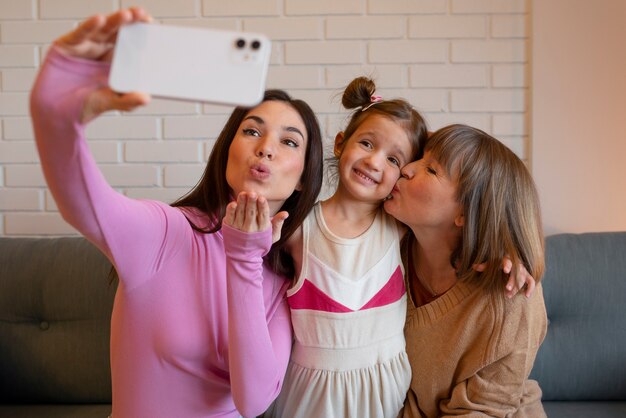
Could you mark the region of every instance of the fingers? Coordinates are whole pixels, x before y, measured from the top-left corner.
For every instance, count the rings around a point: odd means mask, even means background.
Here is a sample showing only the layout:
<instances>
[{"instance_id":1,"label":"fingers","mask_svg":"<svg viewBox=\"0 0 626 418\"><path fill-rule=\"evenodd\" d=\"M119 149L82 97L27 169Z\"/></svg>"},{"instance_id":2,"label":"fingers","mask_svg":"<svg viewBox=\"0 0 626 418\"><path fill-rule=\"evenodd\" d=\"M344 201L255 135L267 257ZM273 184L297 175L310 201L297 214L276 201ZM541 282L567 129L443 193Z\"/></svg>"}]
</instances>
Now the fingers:
<instances>
[{"instance_id":1,"label":"fingers","mask_svg":"<svg viewBox=\"0 0 626 418\"><path fill-rule=\"evenodd\" d=\"M529 276L529 274L522 264L518 264L516 269L511 274L511 275L515 280L517 288L520 289L525 285Z\"/></svg>"},{"instance_id":2,"label":"fingers","mask_svg":"<svg viewBox=\"0 0 626 418\"><path fill-rule=\"evenodd\" d=\"M237 203L235 202L231 202L227 205L226 210L225 216L223 219L223 223L234 227L236 208L237 210Z\"/></svg>"},{"instance_id":3,"label":"fingers","mask_svg":"<svg viewBox=\"0 0 626 418\"><path fill-rule=\"evenodd\" d=\"M226 215L224 219L230 226L245 232L256 232L265 230L272 226L272 221L269 210L269 205L265 197L259 196L253 192L241 192L237 197L236 203L232 202L227 207Z\"/></svg>"},{"instance_id":4,"label":"fingers","mask_svg":"<svg viewBox=\"0 0 626 418\"><path fill-rule=\"evenodd\" d=\"M256 194L250 194L243 192L238 195L237 201L236 222L240 230L247 232L252 232L252 222L256 220Z\"/></svg>"},{"instance_id":5,"label":"fingers","mask_svg":"<svg viewBox=\"0 0 626 418\"><path fill-rule=\"evenodd\" d=\"M503 258L502 265L502 269L505 274L509 274L511 271L513 264L511 260L508 256L506 256Z\"/></svg>"},{"instance_id":6,"label":"fingers","mask_svg":"<svg viewBox=\"0 0 626 418\"><path fill-rule=\"evenodd\" d=\"M55 43L63 52L70 55L88 59L109 59L119 30L122 25L135 22L150 22L152 19L150 15L141 8L132 8L117 11L107 16L99 15L92 16L83 22L74 30L56 40Z\"/></svg>"},{"instance_id":7,"label":"fingers","mask_svg":"<svg viewBox=\"0 0 626 418\"><path fill-rule=\"evenodd\" d=\"M143 23L151 23L153 20L152 16L148 14L145 10L139 7L133 7L127 10L128 15L123 16L123 19L117 27L115 26L115 22L112 22L112 26L108 31L108 35L103 33L103 38L106 42L111 43L115 43L116 41L117 34L121 26L125 24L132 23L142 22Z\"/></svg>"},{"instance_id":8,"label":"fingers","mask_svg":"<svg viewBox=\"0 0 626 418\"><path fill-rule=\"evenodd\" d=\"M514 276L510 275L509 274L508 280L505 287L505 294L507 298L512 298L518 292L520 288L516 286L516 282L517 283Z\"/></svg>"},{"instance_id":9,"label":"fingers","mask_svg":"<svg viewBox=\"0 0 626 418\"><path fill-rule=\"evenodd\" d=\"M526 297L530 297L534 291L536 286L536 283L533 277L531 276L528 277L531 279L526 281L527 285L525 293L524 293Z\"/></svg>"},{"instance_id":10,"label":"fingers","mask_svg":"<svg viewBox=\"0 0 626 418\"><path fill-rule=\"evenodd\" d=\"M92 38L94 41L109 42L114 38L122 25L130 23L134 20L134 13L128 9L124 9L107 16L105 23L99 30L92 33Z\"/></svg>"},{"instance_id":11,"label":"fingers","mask_svg":"<svg viewBox=\"0 0 626 418\"><path fill-rule=\"evenodd\" d=\"M524 294L527 298L531 296L536 286L536 281L527 270L523 264L519 263L513 268L511 265L510 269L511 271L506 286L506 293L507 297L511 298L521 290L525 288Z\"/></svg>"},{"instance_id":12,"label":"fingers","mask_svg":"<svg viewBox=\"0 0 626 418\"><path fill-rule=\"evenodd\" d=\"M269 205L265 197L260 195L257 200L257 224L259 232L268 228L272 225L272 220L270 216Z\"/></svg>"},{"instance_id":13,"label":"fingers","mask_svg":"<svg viewBox=\"0 0 626 418\"><path fill-rule=\"evenodd\" d=\"M271 221L272 227L272 243L275 243L280 240L282 232L282 228L285 221L289 215L287 211L281 211L274 216Z\"/></svg>"},{"instance_id":14,"label":"fingers","mask_svg":"<svg viewBox=\"0 0 626 418\"><path fill-rule=\"evenodd\" d=\"M473 264L472 267L475 271L480 272L486 271L485 270L487 265L486 263L482 263L480 264Z\"/></svg>"},{"instance_id":15,"label":"fingers","mask_svg":"<svg viewBox=\"0 0 626 418\"><path fill-rule=\"evenodd\" d=\"M151 23L153 20L152 16L148 14L145 10L139 7L132 7L129 9L133 16L133 21L138 21L147 23Z\"/></svg>"},{"instance_id":16,"label":"fingers","mask_svg":"<svg viewBox=\"0 0 626 418\"><path fill-rule=\"evenodd\" d=\"M130 111L140 106L147 105L150 101L151 97L147 94L137 92L133 92L124 94L120 94L113 92L109 87L104 87L93 91L86 97L81 118L81 123L86 123L103 113L111 110Z\"/></svg>"},{"instance_id":17,"label":"fingers","mask_svg":"<svg viewBox=\"0 0 626 418\"><path fill-rule=\"evenodd\" d=\"M102 15L95 15L82 22L77 28L70 32L64 35L56 41L58 45L59 44L75 45L89 38L90 34L105 25L106 17Z\"/></svg>"}]
</instances>

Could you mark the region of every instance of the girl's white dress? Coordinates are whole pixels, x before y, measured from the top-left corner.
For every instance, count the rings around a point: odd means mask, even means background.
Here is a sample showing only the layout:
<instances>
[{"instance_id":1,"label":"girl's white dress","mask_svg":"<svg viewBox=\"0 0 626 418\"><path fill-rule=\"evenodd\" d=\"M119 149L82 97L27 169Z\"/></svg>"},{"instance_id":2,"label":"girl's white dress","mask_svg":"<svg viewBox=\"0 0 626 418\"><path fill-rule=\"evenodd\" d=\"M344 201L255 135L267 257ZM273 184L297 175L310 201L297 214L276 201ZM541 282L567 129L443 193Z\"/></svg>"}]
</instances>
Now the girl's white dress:
<instances>
[{"instance_id":1,"label":"girl's white dress","mask_svg":"<svg viewBox=\"0 0 626 418\"><path fill-rule=\"evenodd\" d=\"M265 416L292 418L365 417L396 417L402 407L411 379L411 370L406 353L403 331L406 314L406 295L403 277L403 268L399 248L400 233L396 221L381 209L369 229L359 237L352 239L337 238L326 226L319 203L303 223L303 239L304 247L302 271L294 287L287 291L295 337L291 359L280 395Z\"/></svg>"}]
</instances>

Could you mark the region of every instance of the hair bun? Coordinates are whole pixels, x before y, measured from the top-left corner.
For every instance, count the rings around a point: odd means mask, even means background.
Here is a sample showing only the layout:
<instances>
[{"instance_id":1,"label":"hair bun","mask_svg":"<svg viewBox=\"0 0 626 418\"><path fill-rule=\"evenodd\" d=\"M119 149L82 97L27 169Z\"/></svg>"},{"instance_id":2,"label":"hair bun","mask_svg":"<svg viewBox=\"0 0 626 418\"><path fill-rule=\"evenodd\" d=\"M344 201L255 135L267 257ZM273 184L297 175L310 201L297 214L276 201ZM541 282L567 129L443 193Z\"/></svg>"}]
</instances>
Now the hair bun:
<instances>
[{"instance_id":1,"label":"hair bun","mask_svg":"<svg viewBox=\"0 0 626 418\"><path fill-rule=\"evenodd\" d=\"M356 78L350 82L350 84L346 87L342 96L342 105L347 109L353 109L369 105L376 90L376 86L373 80L364 76Z\"/></svg>"}]
</instances>

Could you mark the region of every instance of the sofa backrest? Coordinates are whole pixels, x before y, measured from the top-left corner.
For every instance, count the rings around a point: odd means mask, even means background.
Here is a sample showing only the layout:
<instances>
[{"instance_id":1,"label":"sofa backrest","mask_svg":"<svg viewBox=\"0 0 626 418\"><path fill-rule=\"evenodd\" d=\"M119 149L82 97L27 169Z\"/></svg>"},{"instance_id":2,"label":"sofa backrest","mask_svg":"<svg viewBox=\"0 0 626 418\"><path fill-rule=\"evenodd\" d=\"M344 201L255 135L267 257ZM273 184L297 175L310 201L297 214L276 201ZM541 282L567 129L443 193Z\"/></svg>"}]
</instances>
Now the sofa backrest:
<instances>
[{"instance_id":1,"label":"sofa backrest","mask_svg":"<svg viewBox=\"0 0 626 418\"><path fill-rule=\"evenodd\" d=\"M538 381L543 391L543 400L626 400L626 232L608 233L560 234L546 237L546 271L542 282L549 323L547 336L538 353L531 377Z\"/></svg>"},{"instance_id":2,"label":"sofa backrest","mask_svg":"<svg viewBox=\"0 0 626 418\"><path fill-rule=\"evenodd\" d=\"M111 389L109 351L110 321L115 288L108 277L112 265L92 244L80 237L62 238L0 238L0 403L111 403Z\"/></svg>"}]
</instances>

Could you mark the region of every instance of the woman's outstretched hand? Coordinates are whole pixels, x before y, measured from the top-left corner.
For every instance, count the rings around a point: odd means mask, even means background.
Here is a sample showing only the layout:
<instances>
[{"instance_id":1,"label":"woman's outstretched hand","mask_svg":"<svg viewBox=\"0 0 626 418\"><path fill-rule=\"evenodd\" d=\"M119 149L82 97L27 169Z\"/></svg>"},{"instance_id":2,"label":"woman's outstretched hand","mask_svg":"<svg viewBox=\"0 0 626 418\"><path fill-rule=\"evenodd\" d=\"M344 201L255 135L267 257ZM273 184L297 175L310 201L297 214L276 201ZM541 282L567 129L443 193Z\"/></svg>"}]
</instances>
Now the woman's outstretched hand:
<instances>
[{"instance_id":1,"label":"woman's outstretched hand","mask_svg":"<svg viewBox=\"0 0 626 418\"><path fill-rule=\"evenodd\" d=\"M77 58L97 61L110 62L119 29L122 25L137 22L150 22L152 17L140 8L131 8L118 11L107 16L95 15L82 22L77 28L57 39L54 44L57 50L66 55ZM150 100L150 96L144 93L134 92L123 94L114 93L107 85L93 91L86 97L81 118L81 122L85 123L93 119L102 113L109 110L116 110L129 111L139 106L147 104Z\"/></svg>"},{"instance_id":2,"label":"woman's outstretched hand","mask_svg":"<svg viewBox=\"0 0 626 418\"><path fill-rule=\"evenodd\" d=\"M289 213L282 211L278 213L273 217L270 217L269 205L265 197L259 196L253 192L242 192L237 196L237 200L230 203L227 207L223 223L244 232L261 232L272 226L272 243L277 242L281 236L282 226Z\"/></svg>"}]
</instances>

